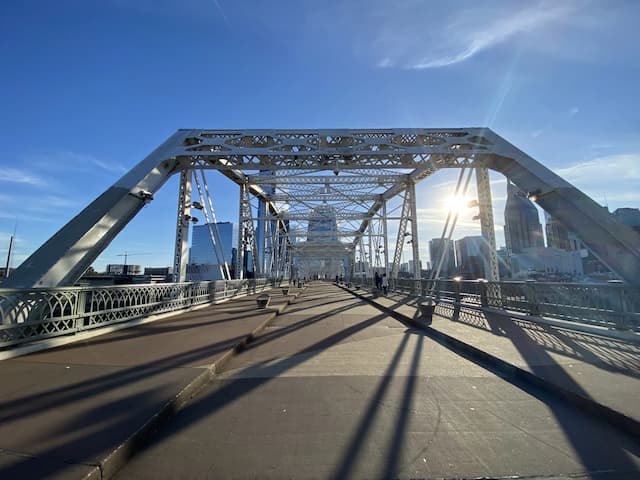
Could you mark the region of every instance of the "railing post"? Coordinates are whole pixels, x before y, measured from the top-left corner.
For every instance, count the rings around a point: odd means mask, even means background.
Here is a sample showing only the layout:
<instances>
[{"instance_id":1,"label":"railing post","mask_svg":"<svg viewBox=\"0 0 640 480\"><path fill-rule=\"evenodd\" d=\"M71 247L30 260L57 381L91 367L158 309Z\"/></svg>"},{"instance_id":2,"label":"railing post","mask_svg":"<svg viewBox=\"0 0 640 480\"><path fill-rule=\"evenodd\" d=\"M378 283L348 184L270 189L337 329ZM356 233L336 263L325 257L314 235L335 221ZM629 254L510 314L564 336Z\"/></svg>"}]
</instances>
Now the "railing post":
<instances>
[{"instance_id":1,"label":"railing post","mask_svg":"<svg viewBox=\"0 0 640 480\"><path fill-rule=\"evenodd\" d=\"M529 311L530 315L535 316L539 316L540 312L535 284L535 280L526 280L525 285L525 297L529 306Z\"/></svg>"},{"instance_id":2,"label":"railing post","mask_svg":"<svg viewBox=\"0 0 640 480\"><path fill-rule=\"evenodd\" d=\"M483 307L488 307L489 305L487 294L487 283L489 283L485 280L479 280L478 284L481 303L482 308Z\"/></svg>"},{"instance_id":3,"label":"railing post","mask_svg":"<svg viewBox=\"0 0 640 480\"><path fill-rule=\"evenodd\" d=\"M461 302L461 281L458 277L454 278L454 293L455 303L460 304Z\"/></svg>"},{"instance_id":4,"label":"railing post","mask_svg":"<svg viewBox=\"0 0 640 480\"><path fill-rule=\"evenodd\" d=\"M87 290L82 290L78 292L77 300L75 307L75 317L76 315L75 324L75 331L81 331L84 327L84 321L86 313L87 298L88 292Z\"/></svg>"},{"instance_id":5,"label":"railing post","mask_svg":"<svg viewBox=\"0 0 640 480\"><path fill-rule=\"evenodd\" d=\"M610 280L608 283L611 285L609 289L613 291L617 301L619 310L618 312L614 312L614 318L615 328L619 330L624 330L626 322L626 313L629 311L625 296L624 288L621 281L617 280Z\"/></svg>"}]
</instances>

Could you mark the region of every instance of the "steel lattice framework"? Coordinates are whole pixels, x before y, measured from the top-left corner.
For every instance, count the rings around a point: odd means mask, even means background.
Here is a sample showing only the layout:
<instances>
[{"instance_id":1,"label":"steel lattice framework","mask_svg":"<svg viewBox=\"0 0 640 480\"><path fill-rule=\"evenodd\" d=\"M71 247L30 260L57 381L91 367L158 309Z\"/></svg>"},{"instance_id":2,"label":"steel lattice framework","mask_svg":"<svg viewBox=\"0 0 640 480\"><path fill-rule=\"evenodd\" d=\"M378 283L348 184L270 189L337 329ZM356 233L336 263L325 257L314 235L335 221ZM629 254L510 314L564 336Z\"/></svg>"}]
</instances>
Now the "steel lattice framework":
<instances>
[{"instance_id":1,"label":"steel lattice framework","mask_svg":"<svg viewBox=\"0 0 640 480\"><path fill-rule=\"evenodd\" d=\"M241 250L250 249L257 273L272 276L275 266L282 272L284 257L351 258L351 269L359 262L373 265L375 260L387 267L389 256L387 241L388 201L397 196L404 198L400 235L414 237L413 260L419 265L415 200L415 184L442 168L461 168L492 169L504 174L523 191L535 196L539 205L577 234L602 261L629 283L640 283L640 238L580 191L490 130L483 128L455 129L281 130L180 130L101 195L24 262L5 283L6 287L23 288L38 286L47 287L72 284L173 174L181 174L175 262L178 277L184 270L190 188L190 172L199 169L217 170L241 187L240 206ZM311 229L310 222L317 222L320 214L336 224L335 228ZM480 206L486 209L491 200L485 191ZM483 172L479 184L489 186ZM398 245L392 258L398 258ZM406 232L408 222L412 233Z\"/></svg>"}]
</instances>

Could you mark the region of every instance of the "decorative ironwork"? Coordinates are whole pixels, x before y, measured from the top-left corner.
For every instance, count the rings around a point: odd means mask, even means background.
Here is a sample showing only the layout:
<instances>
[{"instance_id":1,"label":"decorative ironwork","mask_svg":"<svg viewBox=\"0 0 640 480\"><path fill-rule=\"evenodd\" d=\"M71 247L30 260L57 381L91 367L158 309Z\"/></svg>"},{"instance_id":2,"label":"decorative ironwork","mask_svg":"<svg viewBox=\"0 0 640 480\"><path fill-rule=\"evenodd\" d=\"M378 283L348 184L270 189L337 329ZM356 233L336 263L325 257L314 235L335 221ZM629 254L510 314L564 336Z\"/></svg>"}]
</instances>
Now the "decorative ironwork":
<instances>
[{"instance_id":1,"label":"decorative ironwork","mask_svg":"<svg viewBox=\"0 0 640 480\"><path fill-rule=\"evenodd\" d=\"M544 317L610 328L634 330L640 332L640 288L621 284L592 284L529 282L498 282L439 280L424 280L420 289L415 280L397 279L392 286L397 290L420 296L433 295L440 300L451 302L473 307L484 306L510 312L524 314L534 317Z\"/></svg>"},{"instance_id":2,"label":"decorative ironwork","mask_svg":"<svg viewBox=\"0 0 640 480\"><path fill-rule=\"evenodd\" d=\"M63 335L70 335L87 330L157 314L178 311L198 305L217 302L234 297L271 288L272 283L265 279L247 280L119 286L94 288L82 287L47 289L14 290L0 289L0 348L31 341Z\"/></svg>"}]
</instances>

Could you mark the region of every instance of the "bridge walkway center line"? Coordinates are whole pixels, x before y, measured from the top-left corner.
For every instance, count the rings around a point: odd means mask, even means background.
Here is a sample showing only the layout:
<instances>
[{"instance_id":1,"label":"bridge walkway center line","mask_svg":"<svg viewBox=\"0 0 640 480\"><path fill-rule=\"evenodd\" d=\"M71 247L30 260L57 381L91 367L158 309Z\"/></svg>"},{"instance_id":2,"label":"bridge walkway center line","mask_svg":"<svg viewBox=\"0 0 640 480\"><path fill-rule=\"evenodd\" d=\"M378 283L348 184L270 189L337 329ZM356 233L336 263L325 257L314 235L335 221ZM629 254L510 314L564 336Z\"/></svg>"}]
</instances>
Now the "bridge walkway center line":
<instances>
[{"instance_id":1,"label":"bridge walkway center line","mask_svg":"<svg viewBox=\"0 0 640 480\"><path fill-rule=\"evenodd\" d=\"M238 355L229 361L224 371L194 398L152 441L117 474L116 479L225 478L467 478L520 476L528 478L637 478L640 474L640 451L636 442L605 424L588 417L545 392L499 374L482 365L459 356L441 344L383 314L374 307L329 283L313 283L294 303Z\"/></svg>"}]
</instances>

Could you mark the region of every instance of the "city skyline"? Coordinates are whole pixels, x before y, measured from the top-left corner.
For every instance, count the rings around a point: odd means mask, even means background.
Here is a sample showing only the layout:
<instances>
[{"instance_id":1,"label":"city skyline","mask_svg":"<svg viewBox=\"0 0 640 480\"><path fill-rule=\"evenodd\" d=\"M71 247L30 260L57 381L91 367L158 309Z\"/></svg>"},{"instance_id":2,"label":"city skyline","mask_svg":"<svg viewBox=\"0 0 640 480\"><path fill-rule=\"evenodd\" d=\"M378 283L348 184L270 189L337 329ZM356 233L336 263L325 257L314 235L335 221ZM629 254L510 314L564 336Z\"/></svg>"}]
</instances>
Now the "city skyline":
<instances>
[{"instance_id":1,"label":"city skyline","mask_svg":"<svg viewBox=\"0 0 640 480\"><path fill-rule=\"evenodd\" d=\"M130 5L116 0L94 5L71 1L54 6L30 0L19 5L2 5L2 43L10 46L5 55L6 74L0 80L4 111L1 131L3 148L0 181L0 256L4 258L17 220L14 268L83 208L178 128L195 126L228 128L327 127L447 127L488 126L611 210L640 206L640 143L634 126L640 124L639 112L630 101L640 80L636 31L632 24L640 8L632 2L551 3L538 1L521 10L508 2L489 2L494 7L485 11L460 4L434 12L423 3L390 5L374 1L368 14L359 10L356 3L327 3L321 6L286 4L266 7L254 2L250 13L229 2L219 1L220 9L205 2ZM96 269L120 262L122 252L148 253L141 262L153 266L171 266L177 204L177 179L173 177L156 197L97 260ZM439 238L446 213L446 199L454 188L456 171L441 171L417 185L420 250L423 262L428 259L428 238ZM213 171L209 178L219 221L238 222L237 187ZM502 176L491 174L498 246L504 245L501 216L506 198L506 182ZM456 230L456 238L480 233L472 210L464 210ZM441 25L423 34L420 18L440 14ZM181 75L181 65L198 65L207 80ZM211 49L213 61L203 61L197 45ZM446 37L447 26L463 24L466 28ZM601 19L596 26L583 20L591 15ZM225 75L215 74L218 63L224 66ZM240 37L238 25L248 26ZM48 75L38 75L44 65Z\"/></svg>"}]
</instances>

